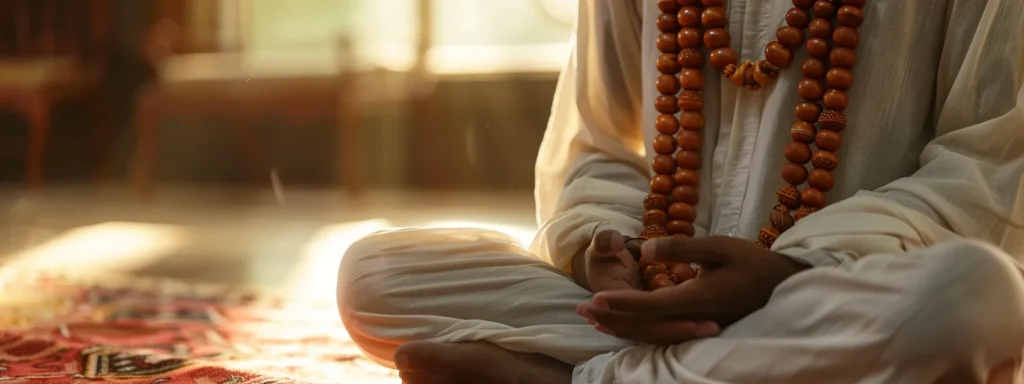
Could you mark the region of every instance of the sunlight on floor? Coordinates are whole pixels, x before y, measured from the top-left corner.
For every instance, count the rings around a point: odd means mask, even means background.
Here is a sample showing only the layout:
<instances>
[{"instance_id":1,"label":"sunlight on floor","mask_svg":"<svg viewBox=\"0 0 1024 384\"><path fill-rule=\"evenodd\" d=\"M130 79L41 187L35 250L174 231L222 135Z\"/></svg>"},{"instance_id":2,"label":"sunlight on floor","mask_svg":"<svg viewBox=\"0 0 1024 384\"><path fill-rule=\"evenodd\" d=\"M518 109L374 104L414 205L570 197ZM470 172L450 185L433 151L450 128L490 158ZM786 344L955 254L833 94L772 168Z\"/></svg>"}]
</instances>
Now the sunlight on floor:
<instances>
[{"instance_id":1,"label":"sunlight on floor","mask_svg":"<svg viewBox=\"0 0 1024 384\"><path fill-rule=\"evenodd\" d=\"M285 285L284 293L290 297L334 302L338 267L344 254L349 247L359 239L375 232L390 228L389 222L382 219L333 225L325 227L315 233L302 252L302 258L293 269Z\"/></svg>"},{"instance_id":2,"label":"sunlight on floor","mask_svg":"<svg viewBox=\"0 0 1024 384\"><path fill-rule=\"evenodd\" d=\"M78 273L87 273L97 271L106 271L127 272L149 265L158 260L180 245L187 241L187 230L179 226L124 222L107 222L99 224L81 227L66 232L38 246L21 251L12 256L5 267L21 270L68 270Z\"/></svg>"}]
</instances>

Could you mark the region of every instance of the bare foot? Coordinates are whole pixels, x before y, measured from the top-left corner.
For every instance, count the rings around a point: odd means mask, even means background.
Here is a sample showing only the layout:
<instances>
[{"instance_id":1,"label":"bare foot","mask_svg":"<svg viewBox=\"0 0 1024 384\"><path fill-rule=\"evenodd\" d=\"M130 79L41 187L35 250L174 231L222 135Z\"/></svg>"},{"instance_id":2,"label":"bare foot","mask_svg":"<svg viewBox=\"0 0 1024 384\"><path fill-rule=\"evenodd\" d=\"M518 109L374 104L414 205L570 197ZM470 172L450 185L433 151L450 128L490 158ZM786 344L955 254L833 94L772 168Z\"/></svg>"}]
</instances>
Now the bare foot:
<instances>
[{"instance_id":1,"label":"bare foot","mask_svg":"<svg viewBox=\"0 0 1024 384\"><path fill-rule=\"evenodd\" d=\"M412 342L402 346L396 351L395 360L404 384L451 384L474 383L509 384L570 384L573 367L546 356L535 354L529 354L507 351L487 342L458 343L454 344L422 342Z\"/></svg>"}]
</instances>

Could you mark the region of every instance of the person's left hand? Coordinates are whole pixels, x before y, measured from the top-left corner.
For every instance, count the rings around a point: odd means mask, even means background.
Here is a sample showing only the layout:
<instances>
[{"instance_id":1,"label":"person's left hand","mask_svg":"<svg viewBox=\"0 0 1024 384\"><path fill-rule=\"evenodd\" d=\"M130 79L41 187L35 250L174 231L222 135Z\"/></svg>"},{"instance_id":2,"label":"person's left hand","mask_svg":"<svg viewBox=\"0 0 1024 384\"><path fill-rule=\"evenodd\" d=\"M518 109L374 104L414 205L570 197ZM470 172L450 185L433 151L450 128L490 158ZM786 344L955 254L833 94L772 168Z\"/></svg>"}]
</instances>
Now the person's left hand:
<instances>
[{"instance_id":1,"label":"person's left hand","mask_svg":"<svg viewBox=\"0 0 1024 384\"><path fill-rule=\"evenodd\" d=\"M783 255L771 252L757 244L746 240L720 236L695 239L679 236L647 241L642 248L642 262L683 263L697 263L702 269L698 277L675 286L650 292L635 290L619 290L602 292L595 295L591 301L580 304L577 312L592 322L599 331L620 337L653 344L671 344L716 335L720 329L763 307L768 301L775 287L783 281L806 267Z\"/></svg>"}]
</instances>

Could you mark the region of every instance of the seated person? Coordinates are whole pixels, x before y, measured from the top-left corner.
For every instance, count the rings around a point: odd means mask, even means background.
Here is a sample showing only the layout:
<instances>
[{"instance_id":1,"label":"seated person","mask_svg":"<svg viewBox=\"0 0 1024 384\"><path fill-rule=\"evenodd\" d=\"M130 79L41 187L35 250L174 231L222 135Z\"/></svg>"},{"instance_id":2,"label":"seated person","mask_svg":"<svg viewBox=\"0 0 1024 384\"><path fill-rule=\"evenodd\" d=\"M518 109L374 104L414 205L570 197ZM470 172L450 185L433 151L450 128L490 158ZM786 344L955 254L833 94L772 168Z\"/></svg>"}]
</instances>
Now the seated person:
<instances>
[{"instance_id":1,"label":"seated person","mask_svg":"<svg viewBox=\"0 0 1024 384\"><path fill-rule=\"evenodd\" d=\"M348 249L339 271L338 302L342 318L354 341L374 360L397 369L407 383L1020 383L1024 338L1024 4L1019 0L582 0L572 55L557 87L553 111L536 165L536 202L541 229L528 251L504 234L476 229L410 229L374 234ZM666 263L676 275L661 275L659 290L645 290L643 272L654 263ZM700 276L690 278L689 264L700 266Z\"/></svg>"}]
</instances>

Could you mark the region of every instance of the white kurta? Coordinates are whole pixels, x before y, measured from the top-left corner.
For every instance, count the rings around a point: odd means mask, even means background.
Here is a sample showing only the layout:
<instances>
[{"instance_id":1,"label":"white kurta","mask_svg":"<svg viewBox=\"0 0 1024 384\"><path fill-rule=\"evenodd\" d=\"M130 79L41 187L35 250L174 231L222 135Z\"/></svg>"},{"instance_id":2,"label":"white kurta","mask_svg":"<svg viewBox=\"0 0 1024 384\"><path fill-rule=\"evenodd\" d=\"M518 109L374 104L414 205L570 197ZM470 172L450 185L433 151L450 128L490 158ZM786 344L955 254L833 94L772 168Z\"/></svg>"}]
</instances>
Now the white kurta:
<instances>
[{"instance_id":1,"label":"white kurta","mask_svg":"<svg viewBox=\"0 0 1024 384\"><path fill-rule=\"evenodd\" d=\"M614 228L627 235L638 235L651 155L643 151L654 135L656 0L581 0L576 46L558 86L555 105L536 166L538 219L544 225L529 251L497 232L468 229L420 229L378 234L359 241L346 253L339 274L338 299L342 317L353 339L371 357L389 366L396 347L411 340L450 342L485 340L511 350L545 354L575 365L574 383L923 383L1024 382L1019 365L1024 346L1024 88L1024 0L872 0L866 9L856 69L836 188L827 195L834 205L801 221L776 242L775 249L817 266L780 284L766 307L726 329L720 337L663 347L638 346L597 332L575 313L576 305L591 295L560 271L587 243L598 228ZM770 87L753 93L708 76L702 194L698 217L699 234L726 234L753 239L774 202L788 129L795 119L797 68L790 68ZM732 44L744 59L758 59L791 5L789 0L731 0L729 9Z\"/></svg>"},{"instance_id":2,"label":"white kurta","mask_svg":"<svg viewBox=\"0 0 1024 384\"><path fill-rule=\"evenodd\" d=\"M956 238L983 239L1017 255L1024 252L1024 93L1024 6L1020 0L871 0L865 9L850 104L835 188L826 195L835 204L803 221L782 236L773 248L804 258L817 265L832 265L873 253L909 251ZM652 152L643 149L654 138L656 58L656 0L583 0L581 5L574 53L558 87L555 105L536 166L538 221L544 225L533 249L561 267L589 241L596 225L603 224L633 237L641 231L642 200L647 192ZM799 50L790 69L783 71L773 86L755 92L740 90L708 67L701 197L698 207L698 233L724 234L754 239L776 200L774 192L785 184L778 175L798 99L796 85L802 77L798 67L807 52ZM758 60L793 4L787 0L728 1L732 46L745 59Z\"/></svg>"}]
</instances>

